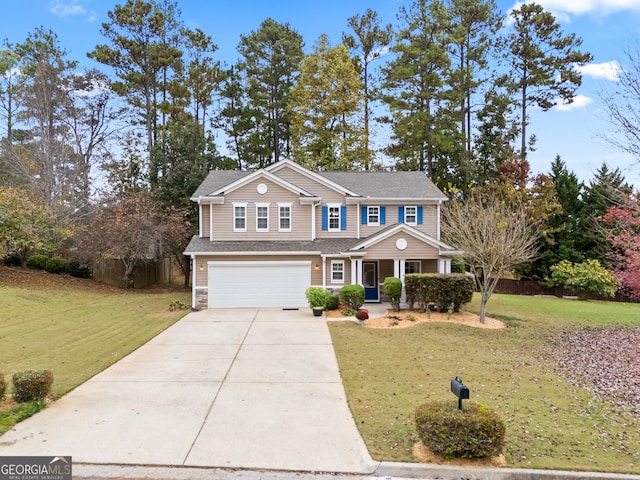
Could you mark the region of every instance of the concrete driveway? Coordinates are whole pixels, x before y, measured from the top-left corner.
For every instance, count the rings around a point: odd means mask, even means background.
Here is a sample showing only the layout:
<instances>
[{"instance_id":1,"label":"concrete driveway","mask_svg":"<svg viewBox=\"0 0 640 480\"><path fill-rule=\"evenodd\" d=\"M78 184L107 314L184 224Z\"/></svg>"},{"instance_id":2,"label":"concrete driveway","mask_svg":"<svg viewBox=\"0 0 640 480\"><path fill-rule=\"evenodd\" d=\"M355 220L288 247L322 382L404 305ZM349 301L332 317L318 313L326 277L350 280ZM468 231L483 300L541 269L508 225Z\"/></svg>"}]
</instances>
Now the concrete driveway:
<instances>
[{"instance_id":1,"label":"concrete driveway","mask_svg":"<svg viewBox=\"0 0 640 480\"><path fill-rule=\"evenodd\" d=\"M370 457L358 432L348 407L325 317L314 318L309 310L246 309L242 310L208 310L191 313L145 345L36 415L0 437L0 455L72 455L74 463L172 465L361 473L372 473L378 465Z\"/></svg>"}]
</instances>

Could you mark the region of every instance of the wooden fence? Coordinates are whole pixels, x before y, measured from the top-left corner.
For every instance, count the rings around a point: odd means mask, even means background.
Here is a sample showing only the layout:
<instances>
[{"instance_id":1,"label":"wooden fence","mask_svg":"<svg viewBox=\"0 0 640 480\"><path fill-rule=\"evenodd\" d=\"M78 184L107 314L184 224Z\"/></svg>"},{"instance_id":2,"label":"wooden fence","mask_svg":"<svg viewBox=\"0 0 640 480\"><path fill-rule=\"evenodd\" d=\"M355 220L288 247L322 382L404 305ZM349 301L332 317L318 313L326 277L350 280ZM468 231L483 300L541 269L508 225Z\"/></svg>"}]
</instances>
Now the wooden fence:
<instances>
[{"instance_id":1,"label":"wooden fence","mask_svg":"<svg viewBox=\"0 0 640 480\"><path fill-rule=\"evenodd\" d=\"M179 286L184 284L184 277L181 268L173 259L166 258L157 260L150 260L140 263L135 266L132 274L133 282L133 288L145 288L158 286L175 285ZM95 281L110 285L119 286L124 275L125 268L122 262L118 259L102 259L93 263L92 268L92 276Z\"/></svg>"}]
</instances>

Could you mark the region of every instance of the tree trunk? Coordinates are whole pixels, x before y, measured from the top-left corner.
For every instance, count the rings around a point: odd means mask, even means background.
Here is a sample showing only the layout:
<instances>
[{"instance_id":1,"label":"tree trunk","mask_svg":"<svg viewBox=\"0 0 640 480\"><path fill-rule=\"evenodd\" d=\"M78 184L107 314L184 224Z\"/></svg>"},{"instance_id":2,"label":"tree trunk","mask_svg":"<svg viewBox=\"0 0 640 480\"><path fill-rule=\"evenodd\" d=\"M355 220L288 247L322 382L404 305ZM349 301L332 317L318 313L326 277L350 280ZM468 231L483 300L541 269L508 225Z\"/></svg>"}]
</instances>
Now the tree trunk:
<instances>
[{"instance_id":1,"label":"tree trunk","mask_svg":"<svg viewBox=\"0 0 640 480\"><path fill-rule=\"evenodd\" d=\"M481 302L479 319L481 324L485 324L486 311L486 307L489 297L482 293L481 298Z\"/></svg>"}]
</instances>

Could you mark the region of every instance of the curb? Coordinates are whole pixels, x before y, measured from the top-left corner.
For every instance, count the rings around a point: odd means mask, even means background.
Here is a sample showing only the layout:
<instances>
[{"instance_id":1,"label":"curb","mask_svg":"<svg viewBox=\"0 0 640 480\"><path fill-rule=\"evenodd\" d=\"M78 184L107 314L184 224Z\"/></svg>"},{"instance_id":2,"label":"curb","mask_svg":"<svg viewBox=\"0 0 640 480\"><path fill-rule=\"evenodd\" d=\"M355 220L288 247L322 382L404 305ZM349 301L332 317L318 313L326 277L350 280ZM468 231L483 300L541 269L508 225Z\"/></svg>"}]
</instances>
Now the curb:
<instances>
[{"instance_id":1,"label":"curb","mask_svg":"<svg viewBox=\"0 0 640 480\"><path fill-rule=\"evenodd\" d=\"M107 480L121 479L205 480L375 480L412 479L463 480L575 480L579 479L594 480L640 480L640 475L591 472L480 467L468 467L407 463L381 462L371 474L361 473L279 471L269 470L211 467L175 466L127 465L73 464L73 479Z\"/></svg>"},{"instance_id":2,"label":"curb","mask_svg":"<svg viewBox=\"0 0 640 480\"><path fill-rule=\"evenodd\" d=\"M572 471L504 468L451 466L428 464L382 462L372 475L378 477L425 478L434 478L446 480L457 480L461 479L470 480L562 480L585 479L620 480L640 480L640 475Z\"/></svg>"}]
</instances>

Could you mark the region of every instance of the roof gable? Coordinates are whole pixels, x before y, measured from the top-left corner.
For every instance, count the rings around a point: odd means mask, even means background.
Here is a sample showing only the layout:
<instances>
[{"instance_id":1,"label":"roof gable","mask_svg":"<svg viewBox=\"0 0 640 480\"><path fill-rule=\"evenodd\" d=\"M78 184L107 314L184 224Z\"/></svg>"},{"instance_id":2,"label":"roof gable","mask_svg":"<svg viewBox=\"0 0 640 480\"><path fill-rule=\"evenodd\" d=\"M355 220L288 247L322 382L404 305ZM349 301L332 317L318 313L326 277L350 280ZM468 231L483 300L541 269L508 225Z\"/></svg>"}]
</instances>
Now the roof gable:
<instances>
[{"instance_id":1,"label":"roof gable","mask_svg":"<svg viewBox=\"0 0 640 480\"><path fill-rule=\"evenodd\" d=\"M445 243L438 240L406 224L403 223L390 226L370 236L353 246L350 250L357 250L366 249L383 241L391 237L397 233L401 232L411 236L433 247L438 249L441 254L445 253L449 255L456 255L464 253Z\"/></svg>"},{"instance_id":2,"label":"roof gable","mask_svg":"<svg viewBox=\"0 0 640 480\"><path fill-rule=\"evenodd\" d=\"M215 190L205 195L206 196L218 196L227 194L244 186L261 179L266 179L297 195L311 198L313 195L307 192L279 177L263 169L249 173L228 184L221 186Z\"/></svg>"},{"instance_id":3,"label":"roof gable","mask_svg":"<svg viewBox=\"0 0 640 480\"><path fill-rule=\"evenodd\" d=\"M304 176L313 180L332 190L344 195L356 197L361 196L356 192L351 190L321 175L317 172L313 172L298 164L289 160L285 159L270 165L264 169L276 174L280 169L289 168Z\"/></svg>"}]
</instances>

